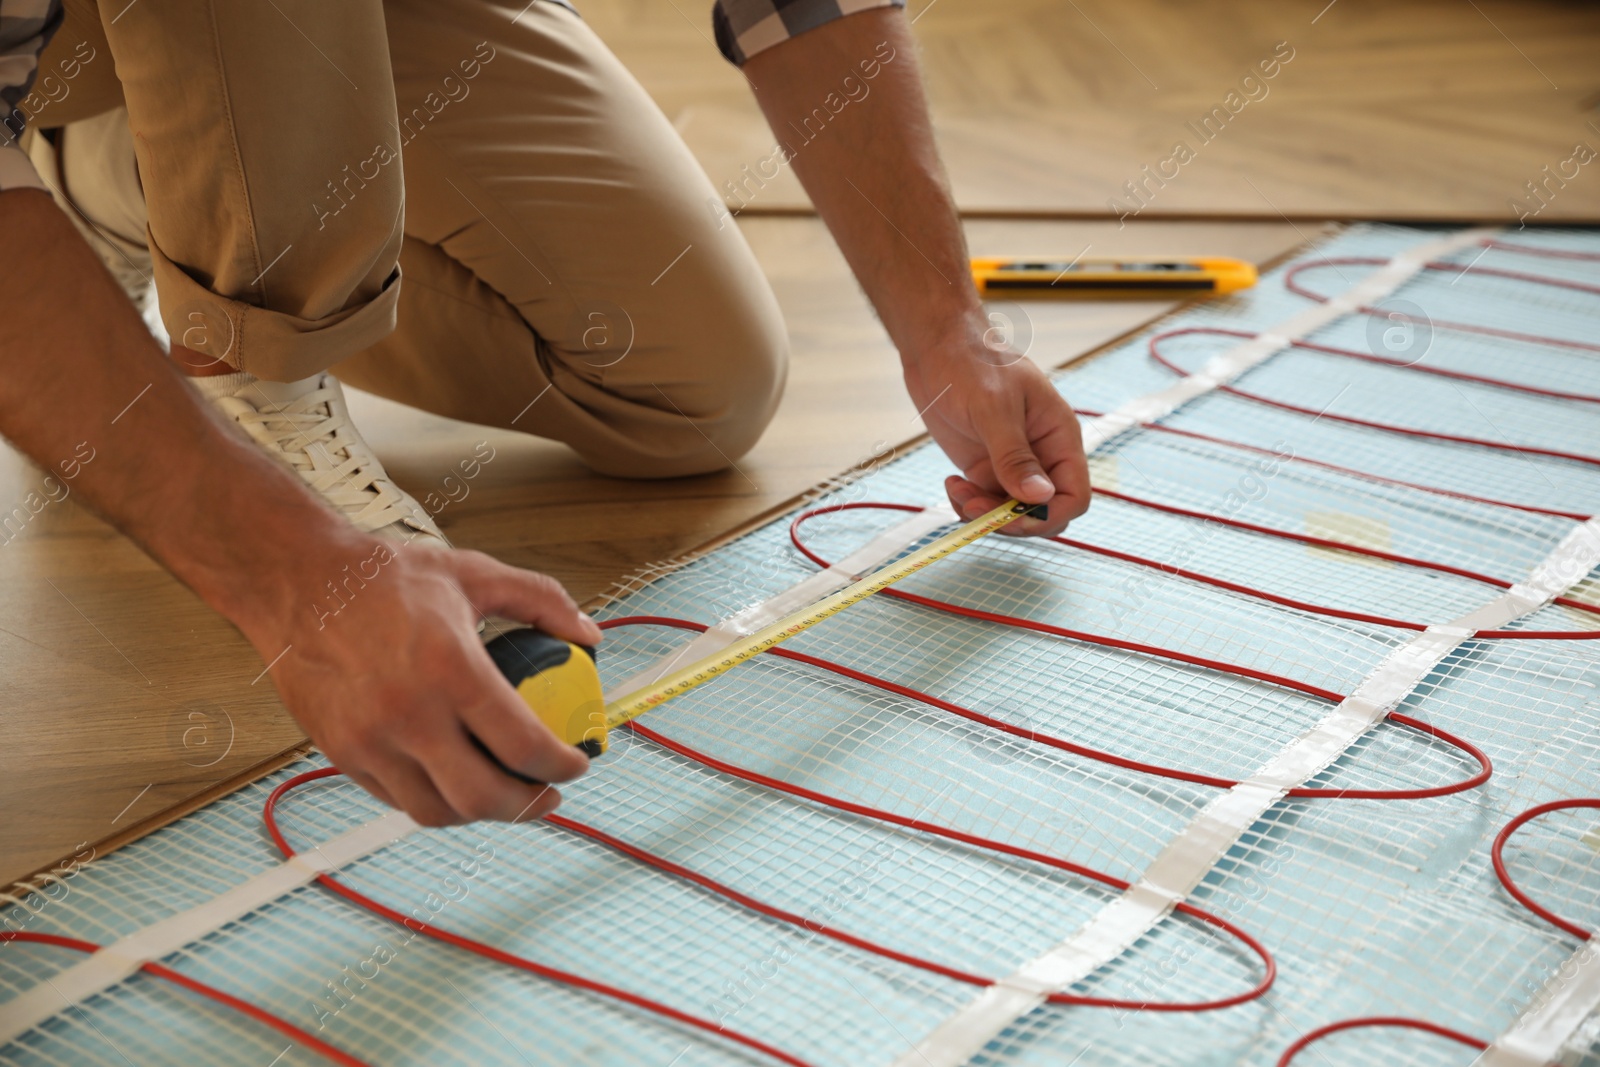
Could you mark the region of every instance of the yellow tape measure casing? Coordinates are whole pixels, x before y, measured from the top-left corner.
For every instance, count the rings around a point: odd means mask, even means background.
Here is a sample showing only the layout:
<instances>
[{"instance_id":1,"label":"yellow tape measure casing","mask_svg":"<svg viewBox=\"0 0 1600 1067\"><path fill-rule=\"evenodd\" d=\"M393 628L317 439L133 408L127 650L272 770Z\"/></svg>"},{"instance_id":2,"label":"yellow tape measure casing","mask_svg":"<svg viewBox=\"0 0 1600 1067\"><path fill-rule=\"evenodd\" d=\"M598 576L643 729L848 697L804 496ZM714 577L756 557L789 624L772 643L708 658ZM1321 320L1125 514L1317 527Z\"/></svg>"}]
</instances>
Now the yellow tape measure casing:
<instances>
[{"instance_id":1,"label":"yellow tape measure casing","mask_svg":"<svg viewBox=\"0 0 1600 1067\"><path fill-rule=\"evenodd\" d=\"M593 648L559 639L531 627L502 634L484 647L529 708L558 738L583 750L590 757L598 756L609 748L604 699Z\"/></svg>"}]
</instances>

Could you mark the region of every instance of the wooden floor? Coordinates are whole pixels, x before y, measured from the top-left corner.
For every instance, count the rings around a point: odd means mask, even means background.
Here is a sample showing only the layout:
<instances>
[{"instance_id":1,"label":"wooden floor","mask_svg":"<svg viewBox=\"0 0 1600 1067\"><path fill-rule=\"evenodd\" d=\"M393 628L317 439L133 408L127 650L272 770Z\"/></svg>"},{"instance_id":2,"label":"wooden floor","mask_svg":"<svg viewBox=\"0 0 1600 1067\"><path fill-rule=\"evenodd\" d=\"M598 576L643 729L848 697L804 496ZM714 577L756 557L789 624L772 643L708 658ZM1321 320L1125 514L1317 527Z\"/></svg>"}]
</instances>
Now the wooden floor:
<instances>
[{"instance_id":1,"label":"wooden floor","mask_svg":"<svg viewBox=\"0 0 1600 1067\"><path fill-rule=\"evenodd\" d=\"M939 136L963 207L1107 214L1112 198L1135 209L1123 186L1160 167L1181 140L1196 156L1163 185L1151 184L1147 215L1513 220L1512 197L1538 208L1524 187L1568 160L1579 141L1600 152L1600 4L1495 0L1302 0L1205 0L1189 3L1112 0L909 0ZM585 17L640 77L684 135L720 189L770 154L773 141L741 77L712 48L703 0L580 0ZM1208 142L1187 124L1197 124L1283 41L1294 54ZM1533 221L1600 221L1599 159L1560 188ZM788 173L742 195L753 211L805 205L799 185Z\"/></svg>"},{"instance_id":2,"label":"wooden floor","mask_svg":"<svg viewBox=\"0 0 1600 1067\"><path fill-rule=\"evenodd\" d=\"M16 540L0 547L0 671L5 742L0 753L0 885L42 868L88 844L101 851L161 824L301 742L301 733L279 704L257 656L237 633L137 550L69 500L47 505ZM794 342L790 386L772 428L734 472L668 482L635 482L593 476L564 447L530 437L442 420L358 393L351 401L355 417L397 481L419 495L436 486L481 439L497 450L464 499L441 512L440 523L456 542L559 577L581 601L591 601L625 579L689 552L782 506L823 480L920 435L921 426L903 393L891 348L819 222L808 219L753 219L742 223L778 293ZM1109 253L1210 252L1261 261L1282 255L1317 229L1283 224L1145 224L978 222L970 227L974 253L1041 252L1075 255L1089 245ZM1025 307L1032 329L1031 356L1046 366L1065 362L1167 310L1168 303L1038 304ZM20 501L40 479L11 452L0 458L0 501Z\"/></svg>"}]
</instances>

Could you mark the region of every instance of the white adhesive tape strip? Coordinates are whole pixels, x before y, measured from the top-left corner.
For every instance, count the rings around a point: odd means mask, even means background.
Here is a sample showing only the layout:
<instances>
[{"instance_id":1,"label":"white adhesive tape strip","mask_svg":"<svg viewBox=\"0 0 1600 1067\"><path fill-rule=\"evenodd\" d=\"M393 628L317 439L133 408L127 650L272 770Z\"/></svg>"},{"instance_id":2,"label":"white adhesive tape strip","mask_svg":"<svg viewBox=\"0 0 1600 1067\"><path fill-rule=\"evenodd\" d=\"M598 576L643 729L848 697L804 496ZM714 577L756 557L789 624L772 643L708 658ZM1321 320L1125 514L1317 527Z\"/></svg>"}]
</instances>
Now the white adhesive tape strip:
<instances>
[{"instance_id":1,"label":"white adhesive tape strip","mask_svg":"<svg viewBox=\"0 0 1600 1067\"><path fill-rule=\"evenodd\" d=\"M1535 997L1529 1008L1474 1061L1473 1067L1543 1067L1554 1062L1570 1062L1561 1058L1590 1017L1600 1011L1600 938L1592 938L1560 965ZM1569 1051L1580 1053L1587 1051L1581 1047Z\"/></svg>"},{"instance_id":2,"label":"white adhesive tape strip","mask_svg":"<svg viewBox=\"0 0 1600 1067\"><path fill-rule=\"evenodd\" d=\"M1418 634L1392 651L1344 701L1247 779L1210 802L1167 845L1130 889L1100 910L1084 927L964 1005L895 1061L895 1067L960 1067L1022 1016L1043 1004L1048 991L1065 989L1114 960L1170 913L1174 904L1194 889L1251 825L1287 792L1327 768L1476 630L1495 628L1540 608L1600 563L1600 526L1595 519L1571 532L1523 583L1470 614ZM1395 258L1347 295L1309 308L1213 359L1206 367L1205 379L1224 384L1300 338L1362 305L1382 299L1433 259L1476 244L1497 230L1474 229L1424 244ZM1092 451L1134 425L1166 414L1213 387L1182 387L1201 375L1194 375L1167 389L1137 399L1085 426L1086 448ZM1041 976L1049 976L1045 989L1032 992Z\"/></svg>"},{"instance_id":3,"label":"white adhesive tape strip","mask_svg":"<svg viewBox=\"0 0 1600 1067\"><path fill-rule=\"evenodd\" d=\"M1344 293L1306 309L1236 345L1210 360L1203 368L1163 390L1135 398L1115 410L1083 423L1085 450L1090 453L1143 422L1151 422L1170 414L1186 403L1232 381L1298 340L1361 307L1378 303L1423 269L1426 262L1478 244L1499 231L1491 227L1458 232L1399 254Z\"/></svg>"},{"instance_id":4,"label":"white adhesive tape strip","mask_svg":"<svg viewBox=\"0 0 1600 1067\"><path fill-rule=\"evenodd\" d=\"M335 869L405 837L418 827L404 812L393 811L318 845L201 904L133 932L0 1005L0 1046L7 1044L43 1021L132 975L146 962L159 960L284 895L311 882L318 874Z\"/></svg>"},{"instance_id":5,"label":"white adhesive tape strip","mask_svg":"<svg viewBox=\"0 0 1600 1067\"><path fill-rule=\"evenodd\" d=\"M930 505L889 528L835 563L772 597L728 617L625 680L606 694L608 701L618 699L654 683L681 666L713 654L781 618L846 587L939 528L960 520L946 501Z\"/></svg>"},{"instance_id":6,"label":"white adhesive tape strip","mask_svg":"<svg viewBox=\"0 0 1600 1067\"><path fill-rule=\"evenodd\" d=\"M1542 602L1561 594L1584 579L1593 565L1591 561L1600 547L1600 516L1594 516L1570 532L1551 555L1537 567L1528 580L1513 587L1512 592Z\"/></svg>"}]
</instances>

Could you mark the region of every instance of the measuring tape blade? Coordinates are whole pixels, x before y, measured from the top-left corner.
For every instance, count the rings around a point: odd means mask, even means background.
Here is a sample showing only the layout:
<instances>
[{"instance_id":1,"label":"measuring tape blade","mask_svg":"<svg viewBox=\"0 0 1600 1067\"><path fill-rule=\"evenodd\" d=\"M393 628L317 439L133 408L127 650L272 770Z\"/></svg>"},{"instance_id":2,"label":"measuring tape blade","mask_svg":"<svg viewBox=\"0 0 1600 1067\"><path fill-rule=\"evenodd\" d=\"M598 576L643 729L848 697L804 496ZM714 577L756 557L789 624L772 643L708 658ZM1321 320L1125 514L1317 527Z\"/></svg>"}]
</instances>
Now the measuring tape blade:
<instances>
[{"instance_id":1,"label":"measuring tape blade","mask_svg":"<svg viewBox=\"0 0 1600 1067\"><path fill-rule=\"evenodd\" d=\"M615 728L718 676L959 549L1025 516L1043 517L1043 505L1027 505L1011 499L997 508L819 601L778 620L729 647L686 666L651 685L606 704L606 728Z\"/></svg>"}]
</instances>

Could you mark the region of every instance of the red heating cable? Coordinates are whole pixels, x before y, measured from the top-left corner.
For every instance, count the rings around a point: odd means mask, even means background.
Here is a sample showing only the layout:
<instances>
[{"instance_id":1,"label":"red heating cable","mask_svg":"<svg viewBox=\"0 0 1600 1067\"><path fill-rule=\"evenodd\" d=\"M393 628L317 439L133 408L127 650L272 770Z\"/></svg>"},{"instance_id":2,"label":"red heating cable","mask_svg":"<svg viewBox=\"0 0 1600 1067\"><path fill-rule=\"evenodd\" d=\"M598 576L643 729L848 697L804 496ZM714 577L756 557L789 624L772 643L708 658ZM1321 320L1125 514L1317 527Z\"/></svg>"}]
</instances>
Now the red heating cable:
<instances>
[{"instance_id":1,"label":"red heating cable","mask_svg":"<svg viewBox=\"0 0 1600 1067\"><path fill-rule=\"evenodd\" d=\"M1378 356L1373 354L1293 338L1289 343L1290 347L1428 375L1486 385L1548 398L1600 404L1600 396L1554 389L1439 367L1425 366L1418 362ZM1251 338L1259 336L1254 332L1214 327L1185 327L1163 332L1153 337L1151 341L1186 335L1203 335ZM1171 369L1176 369L1169 360L1153 352L1157 361Z\"/></svg>"},{"instance_id":2,"label":"red heating cable","mask_svg":"<svg viewBox=\"0 0 1600 1067\"><path fill-rule=\"evenodd\" d=\"M988 987L995 981L896 950L762 902L700 873L568 817L552 814L544 819L556 827L584 836L650 867L692 883L759 914L906 965L972 985ZM727 764L633 724L638 734L672 751L737 778L843 810L1040 863L1125 891L1131 883L1065 860L816 793ZM789 1064L801 1062L774 1048L650 1000L530 960L439 928L424 926L327 876L318 879L357 905L423 933L544 977L616 998L754 1048ZM1201 1012L1234 1006L1262 996L1276 980L1276 964L1270 953L1255 938L1228 921L1187 903L1178 903L1177 910L1230 935L1248 948L1263 963L1263 976L1249 991L1210 1001L1169 1003L1057 994L1047 996L1050 1003L1163 1012ZM286 857L293 855L276 821L277 800L294 788L341 773L332 767L300 774L281 784L270 796L263 814L270 834ZM611 620L601 626L627 625L630 620Z\"/></svg>"},{"instance_id":3,"label":"red heating cable","mask_svg":"<svg viewBox=\"0 0 1600 1067\"><path fill-rule=\"evenodd\" d=\"M1181 575L1268 600L1325 614L1331 614L1347 618L1352 618L1411 629L1424 629L1424 625L1372 616L1365 616L1358 613L1339 612L1335 609L1328 609L1313 605L1308 605L1234 584L1169 567L1126 554L1060 538L1052 538L1060 543L1093 551L1149 566L1162 568ZM832 798L826 798L811 791L792 787L785 783L716 761L681 744L672 742L637 724L632 724L635 731L659 743L663 743L673 750L704 763L709 763L746 780L779 789L836 806L881 818L888 814L845 802L840 802ZM1424 1021L1379 1017L1373 1017L1368 1019L1350 1020L1330 1026L1314 1032L1286 1051L1280 1063L1280 1067L1288 1063L1293 1055L1317 1039L1330 1033L1360 1026L1399 1026L1428 1031L1442 1035L1480 1049L1487 1046L1468 1036ZM965 709L961 709L921 693L834 664L812 657L782 649L771 649L775 653L843 674L923 701L976 718L981 721L988 718ZM1572 394L1521 386L1512 383L1470 375L1428 370L1432 372L1467 380L1472 380L1545 395L1593 402L1600 399L1580 394ZM796 519L791 528L791 535L797 548L820 565L827 566L826 562L806 548L798 537L798 527L805 519L817 514L857 507L871 507L876 505L868 504L856 504L831 507L804 513ZM687 628L703 631L706 627L698 624L686 624L680 620L671 620L660 617L639 617L635 618L611 620L609 625L623 625L648 623L683 626ZM907 595L902 595L905 599L946 610L954 609L966 615L971 609L962 610L955 605ZM1304 347L1340 355L1347 355L1357 358L1367 358L1358 353L1335 349L1325 346L1306 344ZM978 617L982 617L1015 625L1023 620L1016 620L1011 617L999 616L984 612L970 612ZM1023 731L993 720L988 720L990 724L1005 729L1009 732L1037 739L1030 731ZM1308 690L1289 679L1277 678L1272 680L1289 684L1291 688L1300 688L1302 692ZM787 920L803 926L808 924L797 916L786 915ZM1465 572L1460 572L1464 575L1487 581L1491 584L1497 584L1495 580ZM917 511L922 509L909 506L883 505L901 510ZM1502 632L1508 636L1526 637L1527 632ZM1133 762L1112 758L1121 765L1126 766ZM1375 360L1373 361L1389 363L1399 366L1399 361ZM1486 636L1496 633L1492 631L1482 631L1479 635ZM1562 513L1564 517L1582 518L1584 517ZM1227 665L1211 664L1222 669L1227 669ZM599 835L599 831L588 831L592 836ZM1484 502L1499 503L1481 498L1476 498ZM1579 636L1561 633L1557 636ZM1502 876L1510 888L1509 880L1505 879L1502 870ZM901 592L894 590L884 590L890 593ZM1336 542L1327 547L1338 547ZM1118 643L1118 647L1127 647L1122 643ZM631 846L622 845L623 847L631 850ZM1151 649L1140 649L1148 651L1160 651ZM1516 827L1507 828L1507 833ZM1233 333L1233 331L1212 331ZM574 824L573 828L583 830ZM1600 801L1596 801L1596 806L1600 806ZM1241 336L1250 336L1245 334L1235 334ZM1203 332L1201 331L1182 331L1186 332ZM1252 676L1260 677L1252 672ZM552 815L552 819L560 818ZM666 864L666 860L659 863Z\"/></svg>"},{"instance_id":4,"label":"red heating cable","mask_svg":"<svg viewBox=\"0 0 1600 1067\"><path fill-rule=\"evenodd\" d=\"M1290 460L1384 483L1474 502L1584 521L1591 516L1504 501L1400 480L1303 457L1282 457ZM1596 397L1526 386L1502 380L1437 369L1412 366L1408 369L1517 389L1542 395L1593 401ZM1600 262L1600 254L1540 249L1486 238L1485 246L1527 255ZM1600 351L1600 347L1541 335L1519 334L1462 324L1440 323L1453 328L1515 338L1530 342ZM1324 260L1297 265L1286 274L1285 284L1291 291L1323 303L1329 298L1298 286L1293 278L1300 270L1333 263L1379 265L1385 261L1374 259ZM1379 429L1489 447L1503 447L1500 443L1415 431L1387 424L1337 417L1337 420ZM1222 438L1164 426L1157 423L1141 423L1143 427L1267 455L1267 450ZM1403 361L1388 360L1368 354L1296 340L1295 346L1395 366L1404 366ZM1241 337L1256 336L1247 332L1196 328L1161 334L1151 339L1152 354L1169 369L1184 374L1158 353L1156 344L1163 338L1185 332L1208 332ZM1483 270L1487 273L1586 291L1596 291L1596 287L1515 272ZM1225 386L1221 390L1303 414L1314 414L1307 409L1287 405ZM1535 449L1521 449L1590 463L1592 458ZM1451 264L1433 264L1434 269L1464 269ZM1377 314L1379 309L1363 308L1369 314ZM1084 410L1081 415L1099 414Z\"/></svg>"},{"instance_id":5,"label":"red heating cable","mask_svg":"<svg viewBox=\"0 0 1600 1067\"><path fill-rule=\"evenodd\" d=\"M1592 934L1541 906L1518 887L1511 878L1503 861L1503 850L1508 840L1515 831L1533 819L1554 811L1581 808L1600 808L1600 798L1583 798L1550 802L1530 808L1512 819L1497 835L1491 847L1491 857L1496 876L1508 893L1527 909L1558 928L1582 940L1588 940ZM1421 1020L1399 1017L1363 1017L1345 1020L1308 1032L1284 1051L1277 1063L1277 1067L1288 1067L1296 1055L1310 1045L1331 1034L1346 1030L1369 1027L1402 1027L1437 1034L1479 1051L1489 1048L1487 1043L1464 1033Z\"/></svg>"},{"instance_id":6,"label":"red heating cable","mask_svg":"<svg viewBox=\"0 0 1600 1067\"><path fill-rule=\"evenodd\" d=\"M1423 264L1424 269L1443 272L1474 273L1483 277L1495 277L1600 295L1600 285L1519 271L1434 260ZM1301 271L1325 267L1348 266L1386 266L1392 261L1379 257L1336 257L1301 261L1285 272L1284 286L1298 295L1325 303L1329 297L1305 289L1294 282L1294 277ZM1549 253L1535 253L1527 246L1516 246L1517 250L1529 254L1552 255ZM1561 342L1539 336L1540 341ZM1570 256L1561 258L1578 258Z\"/></svg>"},{"instance_id":7,"label":"red heating cable","mask_svg":"<svg viewBox=\"0 0 1600 1067\"><path fill-rule=\"evenodd\" d=\"M1208 775L1119 756L1037 731L1016 726L934 696L825 659L776 646L763 653L803 663L921 702L987 727L1032 742L1147 775L1225 789L1239 785L1237 780ZM1299 787L1287 791L1286 796L1303 799L1374 799L1383 800L1422 799L1464 792L1485 783L1493 772L1488 756L1468 741L1428 724L1393 711L1387 717L1399 725L1427 734L1471 756L1478 763L1478 771L1468 778L1441 786L1402 790L1367 790ZM601 623L603 629L615 625L658 625L703 632L706 624L663 616L630 616ZM1231 674L1237 669L1219 661L1204 661L1209 667ZM1266 674L1263 679L1279 684L1304 685ZM1327 699L1336 704L1341 698L1338 694L1323 690ZM697 754L694 758L711 759Z\"/></svg>"},{"instance_id":8,"label":"red heating cable","mask_svg":"<svg viewBox=\"0 0 1600 1067\"><path fill-rule=\"evenodd\" d=\"M1343 1020L1308 1032L1286 1049L1277 1062L1277 1067L1288 1067L1297 1054L1314 1043L1332 1034L1347 1030L1374 1027L1387 1027L1413 1029L1441 1036L1479 1051L1486 1049L1488 1044L1459 1031L1422 1020L1390 1016L1373 1016Z\"/></svg>"},{"instance_id":9,"label":"red heating cable","mask_svg":"<svg viewBox=\"0 0 1600 1067\"><path fill-rule=\"evenodd\" d=\"M293 1041L311 1049L331 1061L349 1067L369 1067L366 1063L325 1042L275 1014L153 961L142 963L140 970L210 999L280 1032ZM103 946L91 942L52 934L5 931L0 931L0 941L13 941L45 944L91 954L101 950Z\"/></svg>"},{"instance_id":10,"label":"red heating cable","mask_svg":"<svg viewBox=\"0 0 1600 1067\"><path fill-rule=\"evenodd\" d=\"M1600 262L1600 253L1549 249L1517 244L1487 237L1481 244L1486 247L1518 254L1564 259Z\"/></svg>"},{"instance_id":11,"label":"red heating cable","mask_svg":"<svg viewBox=\"0 0 1600 1067\"><path fill-rule=\"evenodd\" d=\"M659 733L635 721L626 724L630 730L658 746L731 777L842 811L1047 866L1126 891L1132 883L1068 860L826 794L732 764ZM1238 1005L1263 995L1276 979L1276 965L1270 953L1251 935L1223 919L1184 901L1176 903L1175 910L1226 932L1251 949L1263 963L1265 973L1257 986L1247 992L1217 1000L1190 1004L1118 1000L1056 993L1049 998L1052 1002L1088 1006L1175 1012L1192 1012L1212 1010ZM969 715L986 718L920 693L806 655L775 647L766 652L796 659L855 677ZM601 630L638 625L657 625L702 632L709 628L705 624L663 616L628 616L600 621ZM964 981L974 981L973 977L941 971ZM796 916L797 922L810 928L816 925ZM974 979L979 984L993 984L988 979ZM888 954L874 945L868 950Z\"/></svg>"},{"instance_id":12,"label":"red heating cable","mask_svg":"<svg viewBox=\"0 0 1600 1067\"><path fill-rule=\"evenodd\" d=\"M1465 501L1584 522L1590 515L1501 500L1404 480L1293 454L1289 454L1235 440L1170 426L1157 422L1138 422L1139 428L1200 441L1263 456L1269 456L1284 462L1299 463L1363 479ZM1076 414L1087 417L1098 417L1105 413L1077 407Z\"/></svg>"},{"instance_id":13,"label":"red heating cable","mask_svg":"<svg viewBox=\"0 0 1600 1067\"><path fill-rule=\"evenodd\" d=\"M1125 552L1054 535L1043 540L1127 562L1264 601L1328 617L1416 631L1427 630L1426 624L1313 604ZM1163 504L1119 492L1096 489L1095 493L1139 506L1217 522L1320 547L1367 554L1409 566L1438 570L1501 588L1510 588L1512 584L1473 572L1427 561L1306 535L1298 535ZM876 502L854 502L810 509L797 516L790 525L790 540L805 557L824 568L831 565L798 539L800 526L813 517L838 511L869 509L921 512L921 506ZM1600 629L1576 631L1480 630L1472 636L1483 639L1564 640L1600 638ZM885 590L898 598L963 615L973 610L897 590ZM1552 602L1600 616L1600 607L1560 596ZM1158 650L1152 653L1182 659L1183 654ZM1088 639L1107 642L1115 640L1088 634ZM1132 646L1133 651L1153 651L1148 646ZM1330 691L1320 690L1309 695L1324 696ZM1061 631L1060 636L1071 636L1078 631Z\"/></svg>"},{"instance_id":14,"label":"red heating cable","mask_svg":"<svg viewBox=\"0 0 1600 1067\"><path fill-rule=\"evenodd\" d=\"M975 986L990 987L995 981L890 948L763 902L683 866L599 830L554 813L545 820L558 827L585 836L649 866L692 883L759 914L897 962ZM1263 995L1275 980L1276 966L1269 952L1256 939L1221 918L1194 908L1195 916L1237 938L1261 959L1265 975L1249 992L1218 1000L1187 1003L1136 1001L1055 993L1045 996L1049 1003L1119 1009L1176 1012L1201 1012L1233 1006ZM1095 871L1062 861L1051 864L1125 891L1129 884ZM679 743L669 749L711 767L717 762ZM731 773L745 781L763 785L779 782L740 768ZM888 813L856 804L851 810L882 820L895 821ZM819 802L838 808L848 802L826 797ZM979 837L969 840L993 851L996 845ZM657 742L658 734L638 728L640 735ZM928 823L916 823L916 829L937 833ZM806 798L815 800L824 796L806 791ZM793 793L785 783L774 787Z\"/></svg>"},{"instance_id":15,"label":"red heating cable","mask_svg":"<svg viewBox=\"0 0 1600 1067\"><path fill-rule=\"evenodd\" d=\"M1218 384L1215 391L1285 411L1405 436L1441 441L1521 454L1538 455L1600 467L1600 457L1534 446L1400 426L1395 424L1338 414L1278 400L1230 385ZM1259 336L1253 332L1204 327L1187 327L1163 332L1151 337L1148 344L1149 353L1156 362L1182 379L1191 374L1160 352L1160 343L1170 338L1191 334L1201 334L1250 338Z\"/></svg>"},{"instance_id":16,"label":"red heating cable","mask_svg":"<svg viewBox=\"0 0 1600 1067\"><path fill-rule=\"evenodd\" d=\"M1253 523L1209 514L1195 510L1158 502L1117 491L1096 489L1096 494L1152 510L1201 520L1262 535L1327 549L1363 555L1404 565L1452 575L1504 590L1512 589L1513 583L1495 577L1437 562L1402 555L1340 541L1284 531ZM1571 638L1577 635L1588 635L1591 631L1499 631L1479 631L1475 637L1509 638L1518 636L1556 639ZM1566 596L1552 597L1550 603L1600 616L1600 607Z\"/></svg>"},{"instance_id":17,"label":"red heating cable","mask_svg":"<svg viewBox=\"0 0 1600 1067\"><path fill-rule=\"evenodd\" d=\"M1529 821L1555 811L1583 808L1600 809L1600 798L1581 798L1549 802L1531 808L1512 819L1497 835L1491 847L1491 859L1497 878L1508 893L1531 912L1563 931L1585 942L1592 937L1592 932L1558 916L1535 901L1514 883L1504 863L1503 850L1511 835Z\"/></svg>"},{"instance_id":18,"label":"red heating cable","mask_svg":"<svg viewBox=\"0 0 1600 1067\"><path fill-rule=\"evenodd\" d=\"M320 874L315 878L318 883L361 908L400 924L413 931L508 966L523 970L543 978L601 995L631 1005L751 1049L792 1067L812 1067L807 1062L757 1039L634 993L569 972L548 966L439 927L419 922L355 890L327 874ZM263 817L270 836L286 860L296 854L277 824L276 807L281 797L291 790L310 782L340 774L336 767L328 767L295 775L274 789L265 803Z\"/></svg>"},{"instance_id":19,"label":"red heating cable","mask_svg":"<svg viewBox=\"0 0 1600 1067\"><path fill-rule=\"evenodd\" d=\"M1476 324L1432 320L1431 326L1537 344L1599 352L1600 345L1494 328ZM1426 269L1464 273L1469 270L1482 276L1499 277L1592 293L1600 293L1600 286L1551 278L1547 276L1443 262L1429 262L1424 265ZM1369 257L1344 257L1303 262L1292 267L1284 274L1284 286L1290 291L1319 303L1327 302L1329 297L1306 288L1296 282L1296 278L1302 271L1327 266L1384 266L1389 260ZM1384 309L1364 306L1358 310L1370 315L1385 315ZM1518 251L1534 254L1523 246L1518 246ZM1575 255L1560 258L1580 258Z\"/></svg>"}]
</instances>

